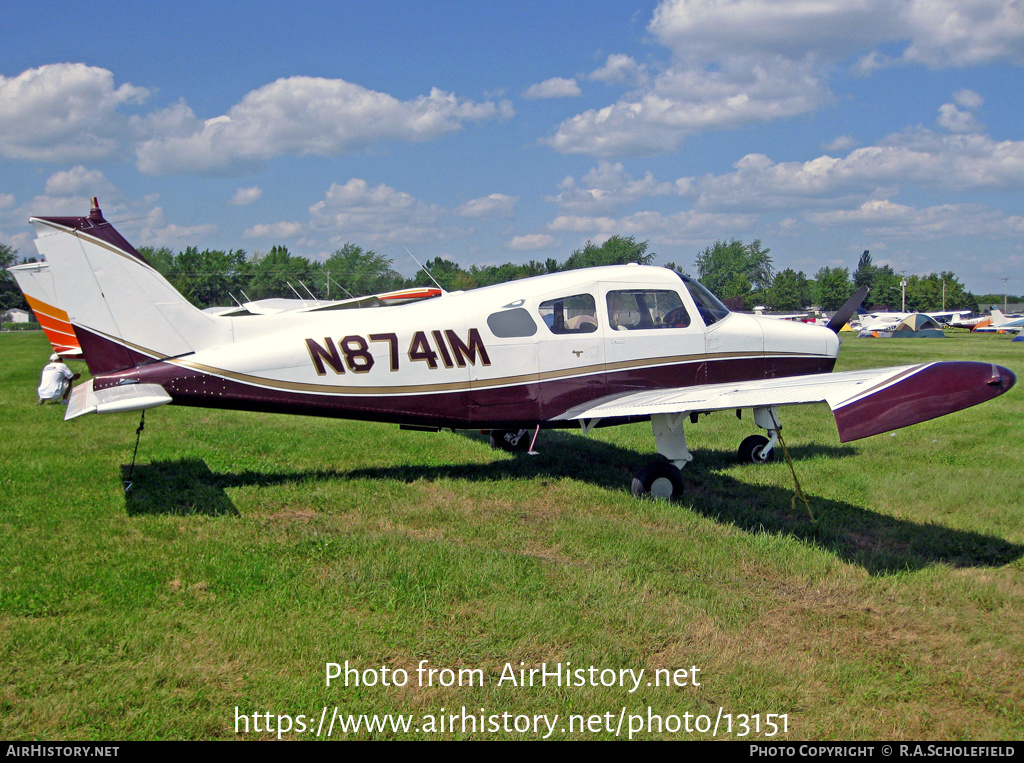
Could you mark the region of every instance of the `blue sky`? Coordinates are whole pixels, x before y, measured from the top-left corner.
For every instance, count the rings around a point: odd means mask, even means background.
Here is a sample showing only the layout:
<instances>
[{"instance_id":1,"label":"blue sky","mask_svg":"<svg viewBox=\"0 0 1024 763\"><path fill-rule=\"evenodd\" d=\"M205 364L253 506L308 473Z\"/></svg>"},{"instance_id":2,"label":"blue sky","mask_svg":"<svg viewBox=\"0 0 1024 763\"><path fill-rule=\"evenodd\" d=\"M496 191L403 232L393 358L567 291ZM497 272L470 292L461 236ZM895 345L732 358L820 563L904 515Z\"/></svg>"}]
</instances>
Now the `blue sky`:
<instances>
[{"instance_id":1,"label":"blue sky","mask_svg":"<svg viewBox=\"0 0 1024 763\"><path fill-rule=\"evenodd\" d=\"M184 1L173 3L12 3L5 6L0 65L0 240L32 255L29 215L83 214L97 195L106 215L135 245L266 250L277 243L310 258L324 257L348 241L387 254L405 274L416 269L405 248L422 260L440 255L464 265L564 258L587 241L620 234L647 241L660 264L673 261L692 271L696 254L719 239L762 240L779 268L855 267L861 251L908 274L952 270L974 292L1024 292L1024 106L1024 5L1018 0L680 0L660 2L306 2L246 4Z\"/></svg>"}]
</instances>

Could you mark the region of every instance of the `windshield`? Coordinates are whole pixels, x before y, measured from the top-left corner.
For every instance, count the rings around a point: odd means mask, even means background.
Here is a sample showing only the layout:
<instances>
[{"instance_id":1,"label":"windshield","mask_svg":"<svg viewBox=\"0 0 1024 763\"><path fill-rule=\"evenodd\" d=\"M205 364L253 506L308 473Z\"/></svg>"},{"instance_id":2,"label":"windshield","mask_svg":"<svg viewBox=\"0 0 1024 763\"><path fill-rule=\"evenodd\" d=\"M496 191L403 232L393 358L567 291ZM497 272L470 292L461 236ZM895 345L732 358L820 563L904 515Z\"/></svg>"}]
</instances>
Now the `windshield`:
<instances>
[{"instance_id":1,"label":"windshield","mask_svg":"<svg viewBox=\"0 0 1024 763\"><path fill-rule=\"evenodd\" d=\"M696 303L698 311L706 326L710 326L728 315L730 311L713 293L697 281L685 275L679 274L690 294Z\"/></svg>"}]
</instances>

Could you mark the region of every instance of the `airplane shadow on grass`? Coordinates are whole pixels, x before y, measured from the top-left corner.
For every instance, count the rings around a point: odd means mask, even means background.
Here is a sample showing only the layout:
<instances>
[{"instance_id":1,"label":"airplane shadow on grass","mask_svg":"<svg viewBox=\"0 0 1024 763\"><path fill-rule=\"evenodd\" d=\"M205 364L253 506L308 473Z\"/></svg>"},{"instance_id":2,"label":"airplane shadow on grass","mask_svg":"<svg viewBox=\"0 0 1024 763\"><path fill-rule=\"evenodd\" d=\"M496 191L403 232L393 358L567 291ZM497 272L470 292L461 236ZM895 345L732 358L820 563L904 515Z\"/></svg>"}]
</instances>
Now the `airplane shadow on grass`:
<instances>
[{"instance_id":1,"label":"airplane shadow on grass","mask_svg":"<svg viewBox=\"0 0 1024 763\"><path fill-rule=\"evenodd\" d=\"M239 516L239 512L225 492L225 487L229 486L230 476L214 474L203 460L193 458L134 465L134 471L127 465L121 465L122 484L129 486L125 493L126 510L130 516L151 515L174 515Z\"/></svg>"},{"instance_id":2,"label":"airplane shadow on grass","mask_svg":"<svg viewBox=\"0 0 1024 763\"><path fill-rule=\"evenodd\" d=\"M990 535L893 518L846 502L821 498L813 494L813 485L804 485L814 520L802 502L793 500L794 488L751 485L730 476L729 469L758 468L737 466L732 451L702 449L683 472L687 490L679 503L715 521L731 524L748 532L790 536L828 550L876 575L916 570L935 564L963 567L1000 567L1024 556L1024 547ZM538 445L540 456L519 455L511 459L499 458L492 462L437 465L410 464L345 471L328 469L282 472L213 473L202 459L185 459L136 465L131 489L125 493L128 515L174 514L179 515L236 516L240 514L225 492L227 488L338 480L396 480L408 483L444 479L483 482L513 479L573 479L621 492L649 456L600 441L549 431ZM817 456L841 458L856 454L852 446L806 445L789 449L799 472L799 462ZM482 436L465 433L472 440Z\"/></svg>"}]
</instances>

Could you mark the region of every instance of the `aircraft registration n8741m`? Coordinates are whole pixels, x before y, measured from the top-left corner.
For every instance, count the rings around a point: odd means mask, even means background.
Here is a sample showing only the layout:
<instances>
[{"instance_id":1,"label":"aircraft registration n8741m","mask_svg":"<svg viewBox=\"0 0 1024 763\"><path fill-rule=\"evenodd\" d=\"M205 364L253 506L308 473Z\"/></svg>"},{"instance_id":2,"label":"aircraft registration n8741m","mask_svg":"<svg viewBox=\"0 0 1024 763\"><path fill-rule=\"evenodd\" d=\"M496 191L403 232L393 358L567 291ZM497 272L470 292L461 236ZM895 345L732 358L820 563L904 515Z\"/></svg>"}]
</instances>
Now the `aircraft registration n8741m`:
<instances>
[{"instance_id":1,"label":"aircraft registration n8741m","mask_svg":"<svg viewBox=\"0 0 1024 763\"><path fill-rule=\"evenodd\" d=\"M66 416L138 410L173 404L393 422L409 427L489 430L497 447L531 449L540 428L581 426L586 433L595 427L650 419L659 458L642 468L632 481L633 493L675 496L684 487L679 469L692 459L684 434L684 420L704 411L753 409L755 423L769 434L749 436L739 447L739 459L755 463L771 459L780 427L779 406L828 402L844 442L916 423L984 402L1012 388L1016 376L1005 368L982 362L944 362L832 374L840 344L836 330L846 322L855 302L825 328L733 313L699 283L666 268L626 265L567 271L392 306L385 299L353 300L306 311L236 317L206 314L189 303L104 219L95 201L88 217L32 217L39 251L49 263L60 309L66 310L94 379L75 388Z\"/></svg>"}]
</instances>

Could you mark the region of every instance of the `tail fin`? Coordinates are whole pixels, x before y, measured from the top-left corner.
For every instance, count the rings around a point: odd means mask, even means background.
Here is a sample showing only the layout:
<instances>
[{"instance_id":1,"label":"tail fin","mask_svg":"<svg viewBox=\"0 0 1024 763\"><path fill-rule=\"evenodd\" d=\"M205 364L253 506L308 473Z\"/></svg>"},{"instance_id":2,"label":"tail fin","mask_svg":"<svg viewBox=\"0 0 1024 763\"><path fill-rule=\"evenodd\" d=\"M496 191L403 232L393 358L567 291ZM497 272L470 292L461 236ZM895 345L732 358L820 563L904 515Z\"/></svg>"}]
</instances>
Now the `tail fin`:
<instances>
[{"instance_id":1,"label":"tail fin","mask_svg":"<svg viewBox=\"0 0 1024 763\"><path fill-rule=\"evenodd\" d=\"M155 359L184 355L229 341L231 321L206 314L187 302L104 218L94 198L89 217L34 217L29 220L36 230L36 248L46 258L53 276L57 305L66 312L80 342L91 373L96 375L124 369Z\"/></svg>"}]
</instances>

